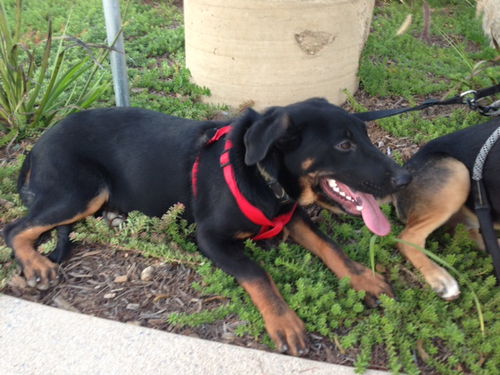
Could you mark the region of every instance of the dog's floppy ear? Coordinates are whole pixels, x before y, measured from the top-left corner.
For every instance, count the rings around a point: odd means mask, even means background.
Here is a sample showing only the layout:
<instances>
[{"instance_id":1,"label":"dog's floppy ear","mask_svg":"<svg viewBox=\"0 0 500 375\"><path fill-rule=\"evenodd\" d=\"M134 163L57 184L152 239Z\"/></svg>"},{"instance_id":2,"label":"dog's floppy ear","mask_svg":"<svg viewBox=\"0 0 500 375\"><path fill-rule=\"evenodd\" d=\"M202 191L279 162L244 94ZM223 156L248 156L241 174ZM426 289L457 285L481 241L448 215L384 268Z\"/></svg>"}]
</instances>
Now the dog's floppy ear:
<instances>
[{"instance_id":1,"label":"dog's floppy ear","mask_svg":"<svg viewBox=\"0 0 500 375\"><path fill-rule=\"evenodd\" d=\"M277 141L284 136L291 127L292 123L290 116L282 110L278 109L274 109L267 112L246 131L244 138L244 142L246 150L245 155L245 165L254 165L265 158L271 146Z\"/></svg>"}]
</instances>

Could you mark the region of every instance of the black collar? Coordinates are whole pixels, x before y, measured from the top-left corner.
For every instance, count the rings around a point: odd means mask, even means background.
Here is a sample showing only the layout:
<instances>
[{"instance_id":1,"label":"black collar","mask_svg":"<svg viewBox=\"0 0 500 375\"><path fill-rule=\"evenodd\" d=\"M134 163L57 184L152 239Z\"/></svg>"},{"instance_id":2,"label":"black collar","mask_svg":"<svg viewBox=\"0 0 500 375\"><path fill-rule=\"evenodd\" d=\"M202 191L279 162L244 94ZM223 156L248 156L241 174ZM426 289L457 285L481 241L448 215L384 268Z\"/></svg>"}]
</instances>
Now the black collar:
<instances>
[{"instance_id":1,"label":"black collar","mask_svg":"<svg viewBox=\"0 0 500 375\"><path fill-rule=\"evenodd\" d=\"M268 187L270 188L274 195L279 201L283 205L293 202L293 199L287 194L285 190L279 182L265 169L261 163L257 163L257 168L260 174L263 178Z\"/></svg>"}]
</instances>

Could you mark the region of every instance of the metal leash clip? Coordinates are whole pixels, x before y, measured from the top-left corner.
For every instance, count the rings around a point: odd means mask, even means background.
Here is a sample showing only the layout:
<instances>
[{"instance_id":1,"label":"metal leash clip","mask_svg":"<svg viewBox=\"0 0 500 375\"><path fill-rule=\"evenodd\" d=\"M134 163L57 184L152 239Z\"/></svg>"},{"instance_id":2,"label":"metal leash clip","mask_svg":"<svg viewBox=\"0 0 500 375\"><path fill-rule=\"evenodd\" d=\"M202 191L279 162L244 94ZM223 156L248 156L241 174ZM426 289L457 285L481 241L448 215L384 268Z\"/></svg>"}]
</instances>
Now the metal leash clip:
<instances>
[{"instance_id":1,"label":"metal leash clip","mask_svg":"<svg viewBox=\"0 0 500 375\"><path fill-rule=\"evenodd\" d=\"M497 100L488 106L482 107L479 108L479 112L483 115L488 116L500 116L500 100Z\"/></svg>"},{"instance_id":2,"label":"metal leash clip","mask_svg":"<svg viewBox=\"0 0 500 375\"><path fill-rule=\"evenodd\" d=\"M462 92L459 96L464 99L462 99L462 103L467 104L471 110L476 110L478 109L478 105L476 99L477 91L475 90L469 90Z\"/></svg>"}]
</instances>

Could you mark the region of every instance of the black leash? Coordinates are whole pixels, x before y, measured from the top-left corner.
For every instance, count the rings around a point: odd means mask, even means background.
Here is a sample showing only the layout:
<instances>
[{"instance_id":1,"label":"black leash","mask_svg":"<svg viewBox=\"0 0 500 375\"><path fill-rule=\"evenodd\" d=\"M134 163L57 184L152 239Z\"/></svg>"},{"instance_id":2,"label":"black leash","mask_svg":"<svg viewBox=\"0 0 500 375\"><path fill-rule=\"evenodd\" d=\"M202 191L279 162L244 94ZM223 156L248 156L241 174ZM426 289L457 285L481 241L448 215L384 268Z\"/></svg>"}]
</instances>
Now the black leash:
<instances>
[{"instance_id":1,"label":"black leash","mask_svg":"<svg viewBox=\"0 0 500 375\"><path fill-rule=\"evenodd\" d=\"M486 191L482 180L474 180L471 187L474 195L474 204L475 212L478 218L482 237L486 248L492 257L497 281L497 284L500 283L500 249L494 228L491 216L491 209L486 195Z\"/></svg>"},{"instance_id":2,"label":"black leash","mask_svg":"<svg viewBox=\"0 0 500 375\"><path fill-rule=\"evenodd\" d=\"M483 181L482 175L484 164L489 152L493 146L500 137L500 125L486 141L478 154L473 167L472 180L473 180L471 188L474 199L474 208L479 221L482 237L486 248L492 257L497 283L500 283L500 248L494 228L491 213L491 208ZM469 90L449 99L443 100L430 99L417 106L357 113L352 114L363 121L371 121L400 114L407 112L420 110L438 105L467 104L470 109L478 111L481 114L487 116L496 116L500 115L500 99L486 106L479 104L479 101L484 98L500 92L500 83L490 87L478 90Z\"/></svg>"},{"instance_id":3,"label":"black leash","mask_svg":"<svg viewBox=\"0 0 500 375\"><path fill-rule=\"evenodd\" d=\"M363 121L371 121L413 111L421 110L438 105L446 105L467 104L471 110L476 110L483 115L490 116L500 115L500 100L486 106L480 105L479 101L484 98L500 92L500 84L497 84L490 87L478 90L468 90L454 97L444 100L430 99L417 106L392 109L355 113L353 115Z\"/></svg>"}]
</instances>

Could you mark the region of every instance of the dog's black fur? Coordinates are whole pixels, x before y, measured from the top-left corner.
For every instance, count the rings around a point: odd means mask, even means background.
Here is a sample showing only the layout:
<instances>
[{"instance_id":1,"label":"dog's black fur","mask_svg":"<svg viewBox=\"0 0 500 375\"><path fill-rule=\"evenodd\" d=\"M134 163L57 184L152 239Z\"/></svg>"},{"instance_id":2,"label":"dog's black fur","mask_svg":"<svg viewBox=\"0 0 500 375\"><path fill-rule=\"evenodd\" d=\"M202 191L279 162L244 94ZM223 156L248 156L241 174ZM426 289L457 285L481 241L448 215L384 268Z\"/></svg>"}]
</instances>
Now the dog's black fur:
<instances>
[{"instance_id":1,"label":"dog's black fur","mask_svg":"<svg viewBox=\"0 0 500 375\"><path fill-rule=\"evenodd\" d=\"M373 146L368 137L364 123L323 99L313 99L284 107L273 107L261 115L251 109L232 122L194 121L136 108L96 109L73 114L45 133L31 151L23 165L19 180L20 193L30 213L5 229L6 242L12 247L30 286L46 289L57 280L56 266L35 250L36 242L43 233L54 229L58 230L59 242L50 259L58 262L68 253L69 245L68 235L74 222L103 209L127 213L135 209L152 216L162 216L174 203L181 202L186 206L185 216L197 223L197 240L201 251L225 271L233 275L248 292L264 317L267 330L279 349L296 355L304 353L307 347L303 323L286 304L268 274L243 253L243 240L258 233L260 228L248 220L240 211L224 180L219 163L224 141L205 146L215 130L229 123L233 124L233 131L228 135L234 144L230 154L239 187L248 200L259 207L270 219L289 210L294 202L304 205L319 203L332 210L343 207L326 193L320 182L332 177L355 190L380 196L388 195L409 182L409 174ZM380 276L346 257L340 248L316 229L299 207L286 228L293 239L318 255L339 277L350 276L353 287L367 291L367 301L374 302L380 293L392 294L391 288ZM258 163L271 177L276 178L292 199L290 203L279 202L257 168ZM200 158L196 199L192 193L191 169L198 154Z\"/></svg>"},{"instance_id":2,"label":"dog's black fur","mask_svg":"<svg viewBox=\"0 0 500 375\"><path fill-rule=\"evenodd\" d=\"M400 237L404 240L424 247L427 236L440 226L447 223L453 226L463 222L469 229L470 234L480 247L485 248L479 233L479 224L475 214L471 189L471 177L475 160L482 146L495 129L500 126L500 119L496 118L488 122L470 127L435 139L424 146L404 165L412 173L413 179L408 186L393 195L393 200L400 218L408 224ZM399 248L408 259L420 270L431 287L444 299L453 299L459 296L459 288L454 278L419 251L409 245L399 244ZM483 180L490 205L493 220L496 228L500 228L500 142L496 142L488 155L483 170Z\"/></svg>"}]
</instances>

